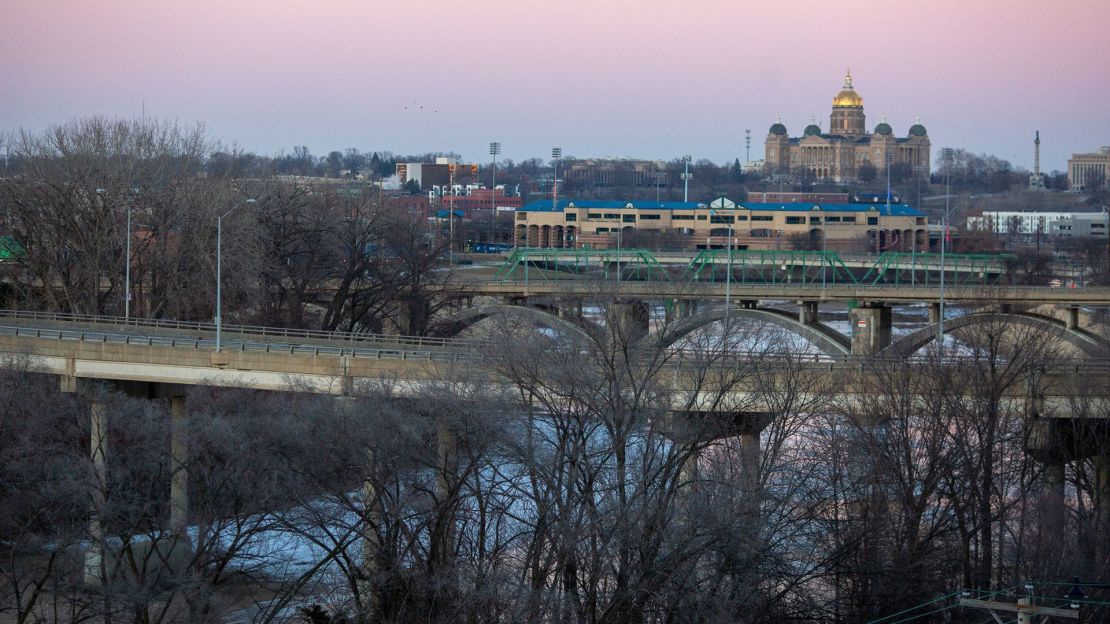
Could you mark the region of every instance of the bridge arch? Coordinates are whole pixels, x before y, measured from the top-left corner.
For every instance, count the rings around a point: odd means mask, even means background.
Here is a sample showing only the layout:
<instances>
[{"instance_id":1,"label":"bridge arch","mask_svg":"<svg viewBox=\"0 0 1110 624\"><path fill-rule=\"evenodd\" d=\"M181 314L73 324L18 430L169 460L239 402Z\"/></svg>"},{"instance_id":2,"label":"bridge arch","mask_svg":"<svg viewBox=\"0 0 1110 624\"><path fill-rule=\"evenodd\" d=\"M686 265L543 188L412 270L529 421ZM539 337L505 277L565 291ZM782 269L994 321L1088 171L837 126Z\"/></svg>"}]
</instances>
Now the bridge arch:
<instances>
[{"instance_id":1,"label":"bridge arch","mask_svg":"<svg viewBox=\"0 0 1110 624\"><path fill-rule=\"evenodd\" d=\"M803 323L794 315L784 311L765 308L733 308L729 317L763 322L782 328L803 338L814 345L823 353L836 359L848 357L851 352L851 344L849 339L825 325ZM680 321L671 327L666 336L661 337L653 333L642 340L662 340L662 346L668 346L697 330L724 319L726 315L723 307L695 314Z\"/></svg>"},{"instance_id":2,"label":"bridge arch","mask_svg":"<svg viewBox=\"0 0 1110 624\"><path fill-rule=\"evenodd\" d=\"M944 325L945 334L968 327L993 323L1003 323L1023 326L1054 335L1059 339L1074 346L1087 355L1095 355L1110 349L1110 345L1098 337L1083 330L1068 329L1065 323L1056 319L1036 314L1018 313L977 312L945 320ZM903 357L911 355L936 339L939 324L935 323L899 338L881 351L878 355Z\"/></svg>"},{"instance_id":3,"label":"bridge arch","mask_svg":"<svg viewBox=\"0 0 1110 624\"><path fill-rule=\"evenodd\" d=\"M537 325L563 331L583 339L590 339L591 335L587 329L575 323L559 317L543 309L509 304L489 304L464 309L447 319L444 323L439 335L446 337L454 336L477 323L485 319L497 316L507 316L514 315L527 318Z\"/></svg>"}]
</instances>

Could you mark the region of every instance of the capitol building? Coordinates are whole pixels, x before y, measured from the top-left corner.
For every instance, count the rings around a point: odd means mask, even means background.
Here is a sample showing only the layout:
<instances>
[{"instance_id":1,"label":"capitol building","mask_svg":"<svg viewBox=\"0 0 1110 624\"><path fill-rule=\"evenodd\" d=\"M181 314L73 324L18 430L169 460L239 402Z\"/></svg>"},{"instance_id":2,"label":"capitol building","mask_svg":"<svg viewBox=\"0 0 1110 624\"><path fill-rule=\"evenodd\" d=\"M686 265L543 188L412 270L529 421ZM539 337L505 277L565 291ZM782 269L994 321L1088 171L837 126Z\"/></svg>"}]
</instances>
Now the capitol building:
<instances>
[{"instance_id":1,"label":"capitol building","mask_svg":"<svg viewBox=\"0 0 1110 624\"><path fill-rule=\"evenodd\" d=\"M861 166L869 162L881 175L885 170L885 154L890 154L893 163L907 163L911 168L915 176L928 176L930 171L930 141L925 127L918 122L910 127L905 137L896 137L891 125L884 120L876 125L872 134L867 131L862 97L854 90L852 76L847 72L842 89L833 99L828 131L824 132L813 122L805 128L801 137L790 137L786 127L779 120L771 126L765 144L765 174L769 176L787 176L844 182L856 181Z\"/></svg>"}]
</instances>

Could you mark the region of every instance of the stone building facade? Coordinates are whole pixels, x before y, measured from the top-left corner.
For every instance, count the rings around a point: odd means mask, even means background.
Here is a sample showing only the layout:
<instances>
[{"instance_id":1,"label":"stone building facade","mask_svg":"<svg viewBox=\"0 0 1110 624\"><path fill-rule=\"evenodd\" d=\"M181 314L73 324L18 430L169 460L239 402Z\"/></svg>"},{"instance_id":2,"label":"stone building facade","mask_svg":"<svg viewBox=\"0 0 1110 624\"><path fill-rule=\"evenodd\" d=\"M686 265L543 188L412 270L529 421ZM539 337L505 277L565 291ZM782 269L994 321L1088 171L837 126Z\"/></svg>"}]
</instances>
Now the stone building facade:
<instances>
[{"instance_id":1,"label":"stone building facade","mask_svg":"<svg viewBox=\"0 0 1110 624\"><path fill-rule=\"evenodd\" d=\"M1073 154L1068 161L1068 181L1070 190L1076 192L1093 190L1110 182L1110 146L1101 148L1099 152Z\"/></svg>"},{"instance_id":2,"label":"stone building facade","mask_svg":"<svg viewBox=\"0 0 1110 624\"><path fill-rule=\"evenodd\" d=\"M857 180L860 166L869 163L879 172L885 171L886 154L890 154L893 163L904 163L911 167L915 176L928 176L930 171L930 141L925 127L918 122L911 126L906 137L896 137L891 126L885 120L876 125L873 133L867 133L863 99L854 89L850 71L845 77L843 88L833 99L828 132L824 132L814 121L805 128L801 137L790 137L781 119L771 126L765 142L765 174L772 177L783 176L845 182Z\"/></svg>"}]
</instances>

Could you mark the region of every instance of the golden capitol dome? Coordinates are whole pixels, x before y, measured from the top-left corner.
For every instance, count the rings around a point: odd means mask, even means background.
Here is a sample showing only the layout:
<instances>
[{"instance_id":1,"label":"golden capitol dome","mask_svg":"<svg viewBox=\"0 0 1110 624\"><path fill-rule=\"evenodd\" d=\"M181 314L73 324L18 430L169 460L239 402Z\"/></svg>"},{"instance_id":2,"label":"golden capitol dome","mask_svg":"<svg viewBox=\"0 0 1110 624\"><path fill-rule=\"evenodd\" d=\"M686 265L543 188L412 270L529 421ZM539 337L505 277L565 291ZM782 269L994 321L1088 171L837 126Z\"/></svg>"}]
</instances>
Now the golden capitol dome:
<instances>
[{"instance_id":1,"label":"golden capitol dome","mask_svg":"<svg viewBox=\"0 0 1110 624\"><path fill-rule=\"evenodd\" d=\"M833 107L863 107L863 98L853 89L852 78L849 70L846 74L844 84L841 91L833 98Z\"/></svg>"}]
</instances>

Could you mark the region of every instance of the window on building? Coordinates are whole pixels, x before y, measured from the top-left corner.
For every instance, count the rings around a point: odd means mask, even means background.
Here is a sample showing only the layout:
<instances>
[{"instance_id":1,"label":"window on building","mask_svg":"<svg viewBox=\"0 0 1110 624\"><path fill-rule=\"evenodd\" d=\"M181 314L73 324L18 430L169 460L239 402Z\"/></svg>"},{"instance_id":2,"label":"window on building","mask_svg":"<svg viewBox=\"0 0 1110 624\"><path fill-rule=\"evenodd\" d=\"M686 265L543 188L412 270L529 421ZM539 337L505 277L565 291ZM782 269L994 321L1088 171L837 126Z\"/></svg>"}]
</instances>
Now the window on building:
<instances>
[{"instance_id":1,"label":"window on building","mask_svg":"<svg viewBox=\"0 0 1110 624\"><path fill-rule=\"evenodd\" d=\"M878 223L878 217L870 216L868 217L867 218L867 224L870 225L877 225Z\"/></svg>"},{"instance_id":2,"label":"window on building","mask_svg":"<svg viewBox=\"0 0 1110 624\"><path fill-rule=\"evenodd\" d=\"M565 213L565 221L572 222L576 221L577 215L576 213Z\"/></svg>"},{"instance_id":3,"label":"window on building","mask_svg":"<svg viewBox=\"0 0 1110 624\"><path fill-rule=\"evenodd\" d=\"M841 218L838 216L829 216L825 217L825 222L840 222Z\"/></svg>"},{"instance_id":4,"label":"window on building","mask_svg":"<svg viewBox=\"0 0 1110 624\"><path fill-rule=\"evenodd\" d=\"M730 224L735 222L734 216L711 215L710 222L716 224Z\"/></svg>"},{"instance_id":5,"label":"window on building","mask_svg":"<svg viewBox=\"0 0 1110 624\"><path fill-rule=\"evenodd\" d=\"M745 222L749 219L747 215L737 215L735 219L739 222Z\"/></svg>"},{"instance_id":6,"label":"window on building","mask_svg":"<svg viewBox=\"0 0 1110 624\"><path fill-rule=\"evenodd\" d=\"M854 216L845 216L842 218L842 222L849 223L855 223L856 221L856 217Z\"/></svg>"},{"instance_id":7,"label":"window on building","mask_svg":"<svg viewBox=\"0 0 1110 624\"><path fill-rule=\"evenodd\" d=\"M809 223L812 224L820 224L822 219L818 216L812 216L810 217L809 218Z\"/></svg>"},{"instance_id":8,"label":"window on building","mask_svg":"<svg viewBox=\"0 0 1110 624\"><path fill-rule=\"evenodd\" d=\"M604 216L605 219L619 219L620 215L617 213L605 213Z\"/></svg>"},{"instance_id":9,"label":"window on building","mask_svg":"<svg viewBox=\"0 0 1110 624\"><path fill-rule=\"evenodd\" d=\"M786 216L786 224L801 224L805 223L805 218L800 216Z\"/></svg>"},{"instance_id":10,"label":"window on building","mask_svg":"<svg viewBox=\"0 0 1110 624\"><path fill-rule=\"evenodd\" d=\"M694 215L672 215L672 220L692 220L694 219Z\"/></svg>"},{"instance_id":11,"label":"window on building","mask_svg":"<svg viewBox=\"0 0 1110 624\"><path fill-rule=\"evenodd\" d=\"M640 217L641 220L660 220L661 216L660 214L641 214Z\"/></svg>"},{"instance_id":12,"label":"window on building","mask_svg":"<svg viewBox=\"0 0 1110 624\"><path fill-rule=\"evenodd\" d=\"M707 219L706 215L698 215L697 218L697 220L702 221L707 220Z\"/></svg>"},{"instance_id":13,"label":"window on building","mask_svg":"<svg viewBox=\"0 0 1110 624\"><path fill-rule=\"evenodd\" d=\"M596 227L595 233L600 234L609 232L609 228L602 227L598 227L597 229Z\"/></svg>"},{"instance_id":14,"label":"window on building","mask_svg":"<svg viewBox=\"0 0 1110 624\"><path fill-rule=\"evenodd\" d=\"M775 220L773 215L751 215L751 221L756 222L756 221L763 222L769 222Z\"/></svg>"},{"instance_id":15,"label":"window on building","mask_svg":"<svg viewBox=\"0 0 1110 624\"><path fill-rule=\"evenodd\" d=\"M622 217L622 222L627 223L634 223L636 220L636 214L623 214Z\"/></svg>"},{"instance_id":16,"label":"window on building","mask_svg":"<svg viewBox=\"0 0 1110 624\"><path fill-rule=\"evenodd\" d=\"M588 213L587 219L600 219L602 218L602 214L600 213Z\"/></svg>"}]
</instances>

